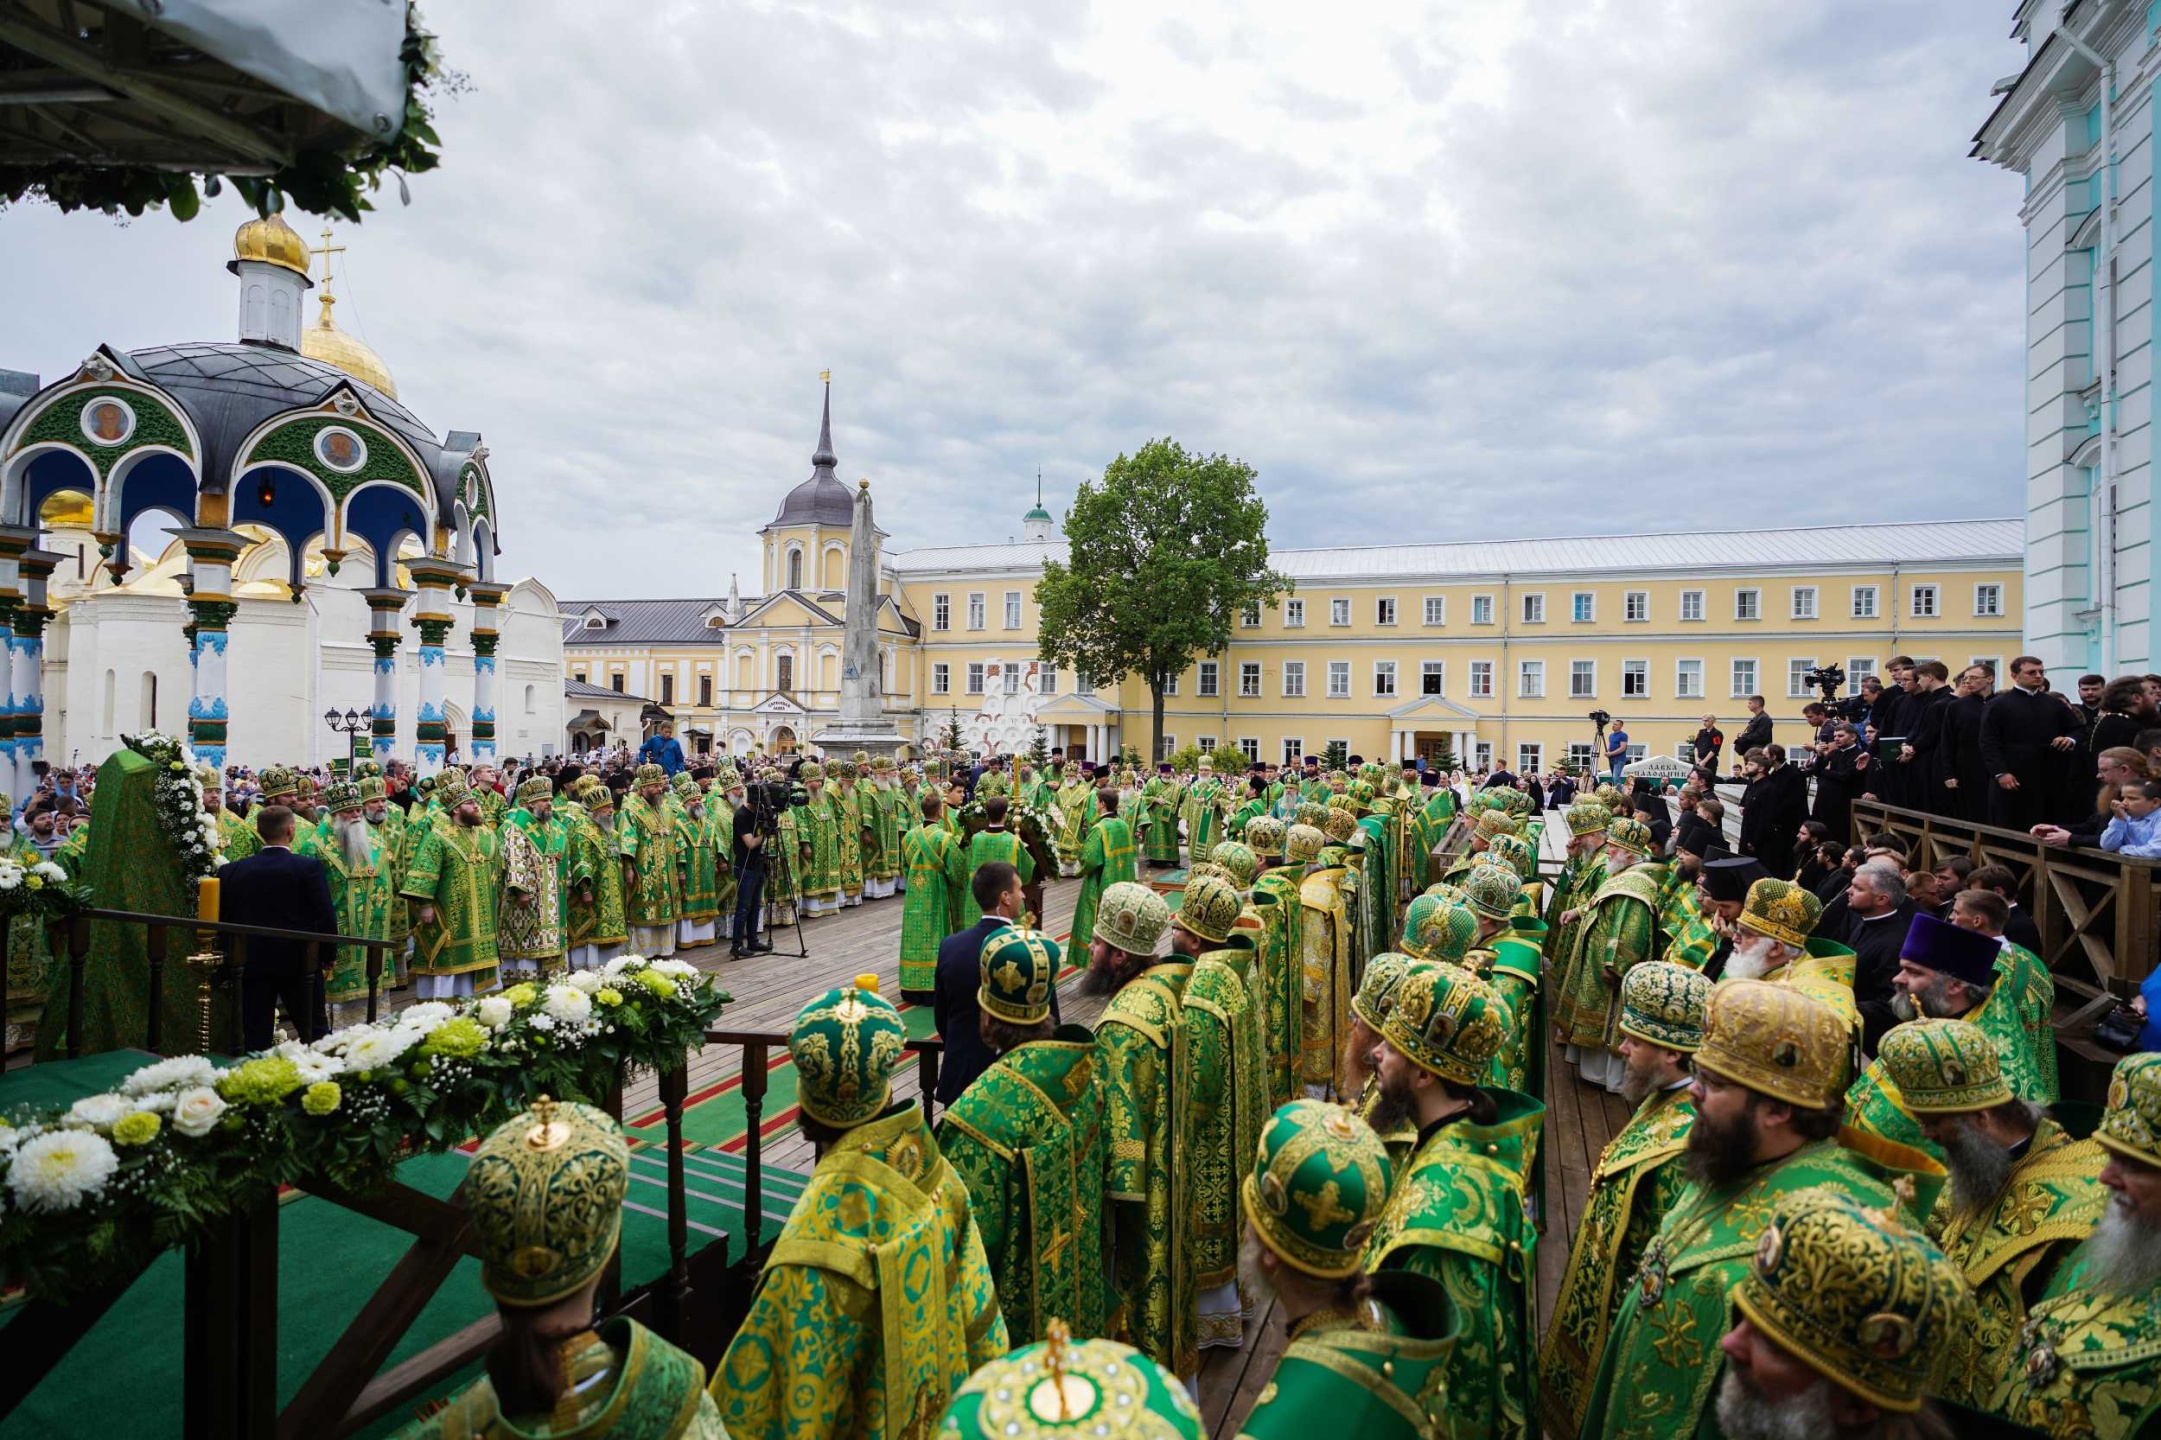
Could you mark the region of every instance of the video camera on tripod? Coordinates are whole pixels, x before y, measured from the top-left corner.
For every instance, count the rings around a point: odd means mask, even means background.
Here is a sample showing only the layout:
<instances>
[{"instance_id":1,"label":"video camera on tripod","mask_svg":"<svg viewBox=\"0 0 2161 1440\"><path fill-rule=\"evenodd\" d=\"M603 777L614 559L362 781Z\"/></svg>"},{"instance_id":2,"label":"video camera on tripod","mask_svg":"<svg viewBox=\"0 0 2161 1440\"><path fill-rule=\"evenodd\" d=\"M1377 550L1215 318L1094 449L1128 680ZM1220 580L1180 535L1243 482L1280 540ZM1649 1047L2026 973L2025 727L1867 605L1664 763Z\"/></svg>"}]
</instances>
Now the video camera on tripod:
<instances>
[{"instance_id":1,"label":"video camera on tripod","mask_svg":"<svg viewBox=\"0 0 2161 1440\"><path fill-rule=\"evenodd\" d=\"M770 837L778 833L780 816L786 810L809 803L808 790L801 784L785 780L752 783L746 787L744 804L751 809L757 832Z\"/></svg>"},{"instance_id":2,"label":"video camera on tripod","mask_svg":"<svg viewBox=\"0 0 2161 1440\"><path fill-rule=\"evenodd\" d=\"M1837 693L1846 683L1847 673L1835 663L1809 669L1803 676L1804 682L1820 691L1825 708L1835 718L1858 724L1866 719L1870 708L1866 699L1858 694L1842 698Z\"/></svg>"}]
</instances>

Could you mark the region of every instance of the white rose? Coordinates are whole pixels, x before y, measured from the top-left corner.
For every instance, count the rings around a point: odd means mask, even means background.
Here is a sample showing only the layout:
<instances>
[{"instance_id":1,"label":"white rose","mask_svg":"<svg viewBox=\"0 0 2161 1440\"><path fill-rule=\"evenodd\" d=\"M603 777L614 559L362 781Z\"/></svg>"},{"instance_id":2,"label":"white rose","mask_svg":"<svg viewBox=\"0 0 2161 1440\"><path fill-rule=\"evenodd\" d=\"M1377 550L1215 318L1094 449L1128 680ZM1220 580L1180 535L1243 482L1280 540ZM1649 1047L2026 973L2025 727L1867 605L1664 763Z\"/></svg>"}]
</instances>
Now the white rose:
<instances>
[{"instance_id":1,"label":"white rose","mask_svg":"<svg viewBox=\"0 0 2161 1440\"><path fill-rule=\"evenodd\" d=\"M566 977L566 983L588 996L592 995L605 985L605 980L601 973L593 970L574 971Z\"/></svg>"},{"instance_id":2,"label":"white rose","mask_svg":"<svg viewBox=\"0 0 2161 1440\"><path fill-rule=\"evenodd\" d=\"M205 1136L218 1122L228 1107L215 1091L204 1085L179 1092L174 1101L173 1128L180 1134L194 1138Z\"/></svg>"},{"instance_id":3,"label":"white rose","mask_svg":"<svg viewBox=\"0 0 2161 1440\"><path fill-rule=\"evenodd\" d=\"M133 1108L128 1099L116 1094L101 1094L83 1097L72 1104L62 1123L106 1131Z\"/></svg>"},{"instance_id":4,"label":"white rose","mask_svg":"<svg viewBox=\"0 0 2161 1440\"><path fill-rule=\"evenodd\" d=\"M509 1023L513 1016L515 1008L510 1001L500 996L490 996L481 1000L477 1008L477 1019L491 1029L499 1030Z\"/></svg>"},{"instance_id":5,"label":"white rose","mask_svg":"<svg viewBox=\"0 0 2161 1440\"><path fill-rule=\"evenodd\" d=\"M8 1183L22 1209L33 1214L72 1210L86 1198L98 1194L118 1168L118 1158L109 1142L92 1131L58 1130L37 1136L20 1146L9 1169Z\"/></svg>"},{"instance_id":6,"label":"white rose","mask_svg":"<svg viewBox=\"0 0 2161 1440\"><path fill-rule=\"evenodd\" d=\"M138 1096L160 1091L212 1084L219 1074L218 1068L205 1057L198 1055L184 1055L154 1062L131 1073L120 1087L127 1095Z\"/></svg>"},{"instance_id":7,"label":"white rose","mask_svg":"<svg viewBox=\"0 0 2161 1440\"><path fill-rule=\"evenodd\" d=\"M543 1008L550 1017L567 1024L580 1024L590 1016L592 1001L585 992L570 984L553 984L544 991Z\"/></svg>"}]
</instances>

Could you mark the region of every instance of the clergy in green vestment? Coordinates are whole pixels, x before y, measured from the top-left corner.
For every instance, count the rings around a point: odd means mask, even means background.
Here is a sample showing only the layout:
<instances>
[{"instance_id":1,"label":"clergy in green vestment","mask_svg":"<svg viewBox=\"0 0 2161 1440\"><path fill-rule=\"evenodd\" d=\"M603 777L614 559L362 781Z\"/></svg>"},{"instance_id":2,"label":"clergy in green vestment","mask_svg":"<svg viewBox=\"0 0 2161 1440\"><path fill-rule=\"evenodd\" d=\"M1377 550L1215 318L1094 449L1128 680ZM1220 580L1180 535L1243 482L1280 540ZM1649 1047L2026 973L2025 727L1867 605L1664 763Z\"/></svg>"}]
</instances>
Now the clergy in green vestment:
<instances>
[{"instance_id":1,"label":"clergy in green vestment","mask_svg":"<svg viewBox=\"0 0 2161 1440\"><path fill-rule=\"evenodd\" d=\"M1611 815L1605 808L1588 801L1576 801L1563 812L1569 831L1562 871L1550 890L1545 917L1547 929L1543 948L1550 1024L1559 1027L1559 1001L1571 992L1573 963L1581 930L1592 915L1592 902L1606 879L1605 838Z\"/></svg>"},{"instance_id":2,"label":"clergy in green vestment","mask_svg":"<svg viewBox=\"0 0 2161 1440\"><path fill-rule=\"evenodd\" d=\"M616 816L612 792L601 781L588 776L577 792L582 813L575 820L568 847L568 960L572 969L594 969L618 955L629 938L619 846L614 831Z\"/></svg>"},{"instance_id":3,"label":"clergy in green vestment","mask_svg":"<svg viewBox=\"0 0 2161 1440\"><path fill-rule=\"evenodd\" d=\"M2003 949L1996 966L1997 988L2017 1015L2027 1038L2027 1051L2036 1065L2032 1084L2052 1099L2060 1094L2054 1021L2056 987L2050 969L2031 951L2003 937L2010 910L2000 895L1979 888L1957 892L1944 918L1963 929L1973 930L1997 940Z\"/></svg>"},{"instance_id":4,"label":"clergy in green vestment","mask_svg":"<svg viewBox=\"0 0 2161 1440\"><path fill-rule=\"evenodd\" d=\"M636 767L631 791L625 798L613 833L621 860L631 951L651 958L673 954L682 902L674 808L667 800L668 781L661 765L648 763Z\"/></svg>"},{"instance_id":5,"label":"clergy in green vestment","mask_svg":"<svg viewBox=\"0 0 2161 1440\"><path fill-rule=\"evenodd\" d=\"M947 936L963 929L964 903L972 903L968 854L960 839L945 825L945 801L936 787L926 787L920 802L921 823L901 837L907 880L904 897L899 962L900 985L903 1001L928 1005L935 997L936 969L939 944Z\"/></svg>"},{"instance_id":6,"label":"clergy in green vestment","mask_svg":"<svg viewBox=\"0 0 2161 1440\"><path fill-rule=\"evenodd\" d=\"M1338 1092L1352 1098L1345 1104L1369 1124L1374 1113L1385 1108L1373 1056L1380 1045L1387 1015L1392 1011L1395 997L1416 962L1407 954L1389 951L1371 957L1352 1003L1353 1020L1339 1075ZM1417 1124L1409 1116L1396 1116L1385 1133L1377 1131L1395 1172L1408 1163L1417 1146ZM1459 914L1467 936L1472 922L1460 907L1448 907Z\"/></svg>"},{"instance_id":7,"label":"clergy in green vestment","mask_svg":"<svg viewBox=\"0 0 2161 1440\"><path fill-rule=\"evenodd\" d=\"M499 982L497 903L503 869L501 837L481 823L480 805L455 769L445 769L439 778L436 795L445 802L447 814L428 826L404 879L401 893L416 904L414 970L419 999L447 999L492 990Z\"/></svg>"},{"instance_id":8,"label":"clergy in green vestment","mask_svg":"<svg viewBox=\"0 0 2161 1440\"><path fill-rule=\"evenodd\" d=\"M714 849L716 877L716 938L733 940L733 920L738 894L738 881L733 869L734 814L745 798L744 786L739 772L731 765L724 764L719 768L707 797L707 830Z\"/></svg>"},{"instance_id":9,"label":"clergy in green vestment","mask_svg":"<svg viewBox=\"0 0 2161 1440\"><path fill-rule=\"evenodd\" d=\"M1613 1440L1641 1435L1720 1435L1710 1402L1723 1368L1719 1343L1729 1327L1729 1297L1756 1254L1780 1200L1798 1190L1827 1185L1869 1208L1896 1212L1905 1188L1916 1198L1901 1222L1917 1228L1942 1185L1943 1171L1921 1154L1840 1128L1853 1032L1837 1011L1790 985L1730 978L1713 989L1691 1092L1697 1113L1687 1141L1688 1185L1667 1213L1620 1298L1587 1400L1582 1436Z\"/></svg>"},{"instance_id":10,"label":"clergy in green vestment","mask_svg":"<svg viewBox=\"0 0 2161 1440\"><path fill-rule=\"evenodd\" d=\"M1021 1347L981 1368L962 1386L937 1429L938 1440L1100 1440L1111 1435L1139 1440L1202 1440L1206 1433L1199 1407L1178 1378L1130 1346L1112 1340L1072 1338L1063 1323L1054 1323L1047 1341Z\"/></svg>"},{"instance_id":11,"label":"clergy in green vestment","mask_svg":"<svg viewBox=\"0 0 2161 1440\"><path fill-rule=\"evenodd\" d=\"M1232 883L1214 874L1190 874L1170 930L1173 953L1193 962L1181 1001L1188 1030L1193 1093L1191 1238L1199 1346L1241 1347L1252 1300L1238 1284L1239 1217L1234 1192L1271 1109L1266 1092L1261 1005L1254 997L1251 941L1237 930L1244 903Z\"/></svg>"},{"instance_id":12,"label":"clergy in green vestment","mask_svg":"<svg viewBox=\"0 0 2161 1440\"><path fill-rule=\"evenodd\" d=\"M828 765L829 781L826 798L834 823L840 879L840 904L845 907L861 904L864 888L864 792L860 789L856 761L836 760ZM858 759L867 765L867 756L859 753Z\"/></svg>"},{"instance_id":13,"label":"clergy in green vestment","mask_svg":"<svg viewBox=\"0 0 2161 1440\"><path fill-rule=\"evenodd\" d=\"M791 808L796 830L796 881L800 911L806 918L832 913L840 909L842 884L839 822L826 791L826 768L818 762L806 762L797 774L807 797L805 803Z\"/></svg>"},{"instance_id":14,"label":"clergy in green vestment","mask_svg":"<svg viewBox=\"0 0 2161 1440\"><path fill-rule=\"evenodd\" d=\"M1179 957L1158 961L1155 954L1171 921L1167 902L1144 883L1126 882L1107 888L1094 924L1087 989L1112 993L1096 1031L1098 1075L1104 1087L1109 1164L1106 1187L1114 1234L1112 1253L1121 1304L1111 1330L1186 1381L1197 1377L1196 1302L1191 1238L1194 1120L1192 1037L1182 1003L1193 966Z\"/></svg>"},{"instance_id":15,"label":"clergy in green vestment","mask_svg":"<svg viewBox=\"0 0 2161 1440\"><path fill-rule=\"evenodd\" d=\"M1256 960L1257 988L1262 996L1266 1078L1270 1102L1280 1104L1299 1092L1302 1082L1299 1064L1303 1032L1303 916L1299 888L1306 866L1284 864L1288 827L1271 815L1249 822L1244 841L1254 853L1260 868L1252 887L1251 902L1259 923Z\"/></svg>"},{"instance_id":16,"label":"clergy in green vestment","mask_svg":"<svg viewBox=\"0 0 2161 1440\"><path fill-rule=\"evenodd\" d=\"M1312 848L1313 830L1299 825L1287 833L1286 844L1291 859L1310 852L1316 864L1299 882L1300 934L1301 1027L1298 1073L1306 1095L1324 1099L1332 1093L1338 1055L1349 1028L1349 999L1356 986L1357 948L1353 907L1358 895L1356 875L1344 865L1326 865L1327 847ZM1349 819L1347 811L1336 810L1330 813Z\"/></svg>"},{"instance_id":17,"label":"clergy in green vestment","mask_svg":"<svg viewBox=\"0 0 2161 1440\"><path fill-rule=\"evenodd\" d=\"M1135 880L1137 872L1137 849L1133 832L1121 813L1121 798L1117 789L1105 788L1090 801L1089 812L1099 817L1091 822L1079 848L1077 871L1081 882L1076 898L1073 922L1068 936L1069 948L1083 952L1093 934L1095 917L1104 891L1111 885Z\"/></svg>"},{"instance_id":18,"label":"clergy in green vestment","mask_svg":"<svg viewBox=\"0 0 2161 1440\"><path fill-rule=\"evenodd\" d=\"M711 823L706 794L689 771L679 772L673 787L682 811L675 817L677 862L682 903L676 938L680 947L708 944L714 940L720 900L719 839ZM732 831L727 842L732 845Z\"/></svg>"},{"instance_id":19,"label":"clergy in green vestment","mask_svg":"<svg viewBox=\"0 0 2161 1440\"><path fill-rule=\"evenodd\" d=\"M484 1287L495 1300L502 1332L487 1354L486 1374L457 1393L438 1411L395 1432L398 1440L728 1440L700 1362L628 1317L598 1322L596 1300L610 1259L618 1247L630 1165L619 1123L599 1108L540 1099L526 1112L493 1131L474 1153L462 1194Z\"/></svg>"},{"instance_id":20,"label":"clergy in green vestment","mask_svg":"<svg viewBox=\"0 0 2161 1440\"><path fill-rule=\"evenodd\" d=\"M503 972L513 980L561 968L566 950L566 883L569 866L568 836L554 813L553 783L545 776L533 776L518 785L515 804L495 829L502 848L502 876L498 907L498 952Z\"/></svg>"},{"instance_id":21,"label":"clergy in green vestment","mask_svg":"<svg viewBox=\"0 0 2161 1440\"><path fill-rule=\"evenodd\" d=\"M217 826L219 853L226 863L245 858L260 851L261 842L253 827L223 806L223 773L214 765L204 764L197 767L197 774L202 786L204 808L214 817Z\"/></svg>"},{"instance_id":22,"label":"clergy in green vestment","mask_svg":"<svg viewBox=\"0 0 2161 1440\"><path fill-rule=\"evenodd\" d=\"M1628 1123L1607 1143L1595 1162L1540 1357L1541 1415L1549 1435L1576 1436L1588 1401L1588 1381L1597 1364L1624 1285L1687 1183L1686 1146L1696 1113L1690 1096L1691 1058L1701 1046L1712 982L1691 968L1655 961L1632 969L1623 985L1620 1048L1625 1070L1622 1097L1636 1107Z\"/></svg>"},{"instance_id":23,"label":"clergy in green vestment","mask_svg":"<svg viewBox=\"0 0 2161 1440\"><path fill-rule=\"evenodd\" d=\"M728 1347L710 1389L731 1440L817 1440L821 1437L924 1437L968 1374L1010 1349L967 1183L943 1157L919 1106L892 1096L889 1077L905 1056L906 1027L891 1004L875 993L850 986L830 991L807 1005L794 1021L788 1046L799 1076L800 1125L818 1157L806 1187L765 1261L746 1319Z\"/></svg>"},{"instance_id":24,"label":"clergy in green vestment","mask_svg":"<svg viewBox=\"0 0 2161 1440\"><path fill-rule=\"evenodd\" d=\"M1544 1109L1529 1096L1481 1085L1513 1021L1491 986L1460 966L1416 962L1400 986L1382 1028L1378 1130L1406 1119L1418 1127L1418 1144L1366 1249L1363 1262L1370 1274L1402 1269L1440 1283L1461 1320L1445 1374L1455 1435L1470 1440L1535 1440L1537 1383L1534 1317L1537 1237L1527 1207Z\"/></svg>"},{"instance_id":25,"label":"clergy in green vestment","mask_svg":"<svg viewBox=\"0 0 2161 1440\"><path fill-rule=\"evenodd\" d=\"M1251 1440L1312 1440L1321 1436L1357 1436L1364 1440L1443 1440L1458 1433L1448 1370L1461 1325L1440 1282L1403 1268L1364 1275L1367 1245L1388 1204L1393 1166L1380 1138L1358 1116L1330 1103L1298 1099L1278 1109L1267 1123L1239 1192L1255 1285L1274 1298L1288 1328L1288 1345L1238 1434Z\"/></svg>"},{"instance_id":26,"label":"clergy in green vestment","mask_svg":"<svg viewBox=\"0 0 2161 1440\"><path fill-rule=\"evenodd\" d=\"M9 924L6 975L6 1020L8 1052L33 1039L46 998L51 952L39 919L31 913L19 915ZM0 855L27 870L45 859L14 821L12 799L0 793Z\"/></svg>"},{"instance_id":27,"label":"clergy in green vestment","mask_svg":"<svg viewBox=\"0 0 2161 1440\"><path fill-rule=\"evenodd\" d=\"M1177 865L1180 855L1180 821L1184 798L1183 789L1175 779L1170 762L1161 762L1157 768L1157 774L1143 785L1140 797L1140 811L1137 822L1147 861L1156 865Z\"/></svg>"},{"instance_id":28,"label":"clergy in green vestment","mask_svg":"<svg viewBox=\"0 0 2161 1440\"><path fill-rule=\"evenodd\" d=\"M393 868L377 834L367 822L359 784L337 780L323 791L323 820L298 836L293 850L316 858L326 869L338 934L389 940L391 910L402 903L396 892ZM367 948L340 945L325 983L325 1001L334 1004L365 1000L368 993ZM394 984L397 975L387 959L378 981L379 993Z\"/></svg>"},{"instance_id":29,"label":"clergy in green vestment","mask_svg":"<svg viewBox=\"0 0 2161 1440\"><path fill-rule=\"evenodd\" d=\"M1215 775L1211 756L1204 752L1197 763L1195 779L1181 796L1179 812L1185 823L1191 862L1205 860L1222 836L1222 824L1231 796L1223 781Z\"/></svg>"},{"instance_id":30,"label":"clergy in green vestment","mask_svg":"<svg viewBox=\"0 0 2161 1440\"><path fill-rule=\"evenodd\" d=\"M985 942L980 959L979 1030L998 1058L943 1113L936 1132L940 1151L966 1183L1010 1337L1021 1342L1048 1337L1052 1323L1063 1320L1074 1336L1102 1335L1111 1313L1109 1212L1102 1200L1107 1158L1093 1034L1083 1026L1056 1024L1049 1003L1062 958L1058 943L1037 931L1012 926Z\"/></svg>"},{"instance_id":31,"label":"clergy in green vestment","mask_svg":"<svg viewBox=\"0 0 2161 1440\"><path fill-rule=\"evenodd\" d=\"M1071 877L1079 874L1080 853L1089 826L1095 818L1095 772L1092 764L1077 765L1068 761L1055 795L1054 809L1057 825L1054 841L1061 877Z\"/></svg>"},{"instance_id":32,"label":"clergy in green vestment","mask_svg":"<svg viewBox=\"0 0 2161 1440\"><path fill-rule=\"evenodd\" d=\"M1575 936L1575 949L1565 964L1569 989L1554 998L1553 1022L1565 1043L1565 1059L1577 1066L1582 1079L1617 1093L1623 1068L1612 1048L1617 1038L1618 997L1621 981L1633 966L1658 959L1657 909L1663 892L1664 868L1652 862L1650 830L1642 822L1626 817L1611 821L1606 834L1606 877L1590 903L1590 915Z\"/></svg>"},{"instance_id":33,"label":"clergy in green vestment","mask_svg":"<svg viewBox=\"0 0 2161 1440\"><path fill-rule=\"evenodd\" d=\"M2045 1083L2014 1000L2015 985L2004 981L1997 968L2009 960L1997 939L1917 912L1902 944L1899 970L1893 978L1893 1007L1901 1019L1965 1019L1987 1035L2001 1054L2001 1072L2015 1097L2043 1107L2059 1098ZM1855 1126L1901 1144L1939 1154L1902 1103L1896 1079L1879 1054L1845 1097Z\"/></svg>"},{"instance_id":34,"label":"clergy in green vestment","mask_svg":"<svg viewBox=\"0 0 2161 1440\"><path fill-rule=\"evenodd\" d=\"M993 795L984 801L985 826L968 841L966 865L970 877L985 864L1004 863L1014 867L1023 886L1034 878L1034 863L1018 835L1005 827L1010 803L1004 795ZM963 886L960 930L973 926L983 915L970 886Z\"/></svg>"},{"instance_id":35,"label":"clergy in green vestment","mask_svg":"<svg viewBox=\"0 0 2161 1440\"><path fill-rule=\"evenodd\" d=\"M1487 1082L1544 1099L1544 1059L1548 1044L1545 1026L1539 941L1542 922L1521 918L1521 881L1496 852L1491 852L1466 876L1464 888L1469 906L1480 923L1468 966L1492 984L1513 1017L1511 1027Z\"/></svg>"},{"instance_id":36,"label":"clergy in green vestment","mask_svg":"<svg viewBox=\"0 0 2161 1440\"><path fill-rule=\"evenodd\" d=\"M386 987L404 987L409 981L407 955L411 934L411 904L401 896L405 866L411 855L407 842L409 819L406 811L388 802L387 786L380 763L364 759L354 768L363 803L363 814L382 851L382 866L390 880L392 898L389 908L389 937L395 948L385 956L383 983Z\"/></svg>"},{"instance_id":37,"label":"clergy in green vestment","mask_svg":"<svg viewBox=\"0 0 2161 1440\"><path fill-rule=\"evenodd\" d=\"M902 866L899 835L912 822L903 807L907 801L898 787L894 761L884 756L873 759L863 818L866 834L864 857L865 882L864 893L870 899L886 898L895 893Z\"/></svg>"}]
</instances>

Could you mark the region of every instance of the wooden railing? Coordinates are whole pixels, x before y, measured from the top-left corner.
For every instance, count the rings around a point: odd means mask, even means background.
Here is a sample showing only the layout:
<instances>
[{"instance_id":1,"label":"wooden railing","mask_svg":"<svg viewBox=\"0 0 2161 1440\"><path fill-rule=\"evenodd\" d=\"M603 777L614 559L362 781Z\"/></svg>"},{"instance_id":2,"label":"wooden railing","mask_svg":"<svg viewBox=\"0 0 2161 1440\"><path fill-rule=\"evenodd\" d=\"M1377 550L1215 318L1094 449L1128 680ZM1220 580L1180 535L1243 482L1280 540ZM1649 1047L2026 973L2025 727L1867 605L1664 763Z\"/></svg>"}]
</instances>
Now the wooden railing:
<instances>
[{"instance_id":1,"label":"wooden railing","mask_svg":"<svg viewBox=\"0 0 2161 1440\"><path fill-rule=\"evenodd\" d=\"M2041 933L2041 957L2055 976L2059 989L2073 992L2087 1002L2058 1028L2076 1030L2119 999L2128 999L2155 968L2161 944L2161 862L2129 858L2096 849L2050 846L2023 832L1936 815L1861 798L1852 805L1855 836L1886 830L1907 842L1913 866L1933 868L1952 856L2008 867L2019 880L2021 899Z\"/></svg>"}]
</instances>

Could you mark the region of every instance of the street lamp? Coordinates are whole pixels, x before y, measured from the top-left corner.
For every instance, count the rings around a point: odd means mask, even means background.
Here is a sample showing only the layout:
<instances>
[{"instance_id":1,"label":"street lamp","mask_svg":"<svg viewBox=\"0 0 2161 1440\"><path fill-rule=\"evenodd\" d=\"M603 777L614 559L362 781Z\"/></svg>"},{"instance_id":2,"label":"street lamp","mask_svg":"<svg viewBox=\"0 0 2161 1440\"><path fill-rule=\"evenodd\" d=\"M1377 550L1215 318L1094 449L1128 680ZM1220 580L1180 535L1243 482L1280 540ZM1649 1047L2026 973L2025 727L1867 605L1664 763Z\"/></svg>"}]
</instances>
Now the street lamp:
<instances>
[{"instance_id":1,"label":"street lamp","mask_svg":"<svg viewBox=\"0 0 2161 1440\"><path fill-rule=\"evenodd\" d=\"M348 767L349 773L354 760L357 736L370 725L370 718L350 709L341 714L334 708L325 712L324 720L332 731L346 736L348 744Z\"/></svg>"}]
</instances>

